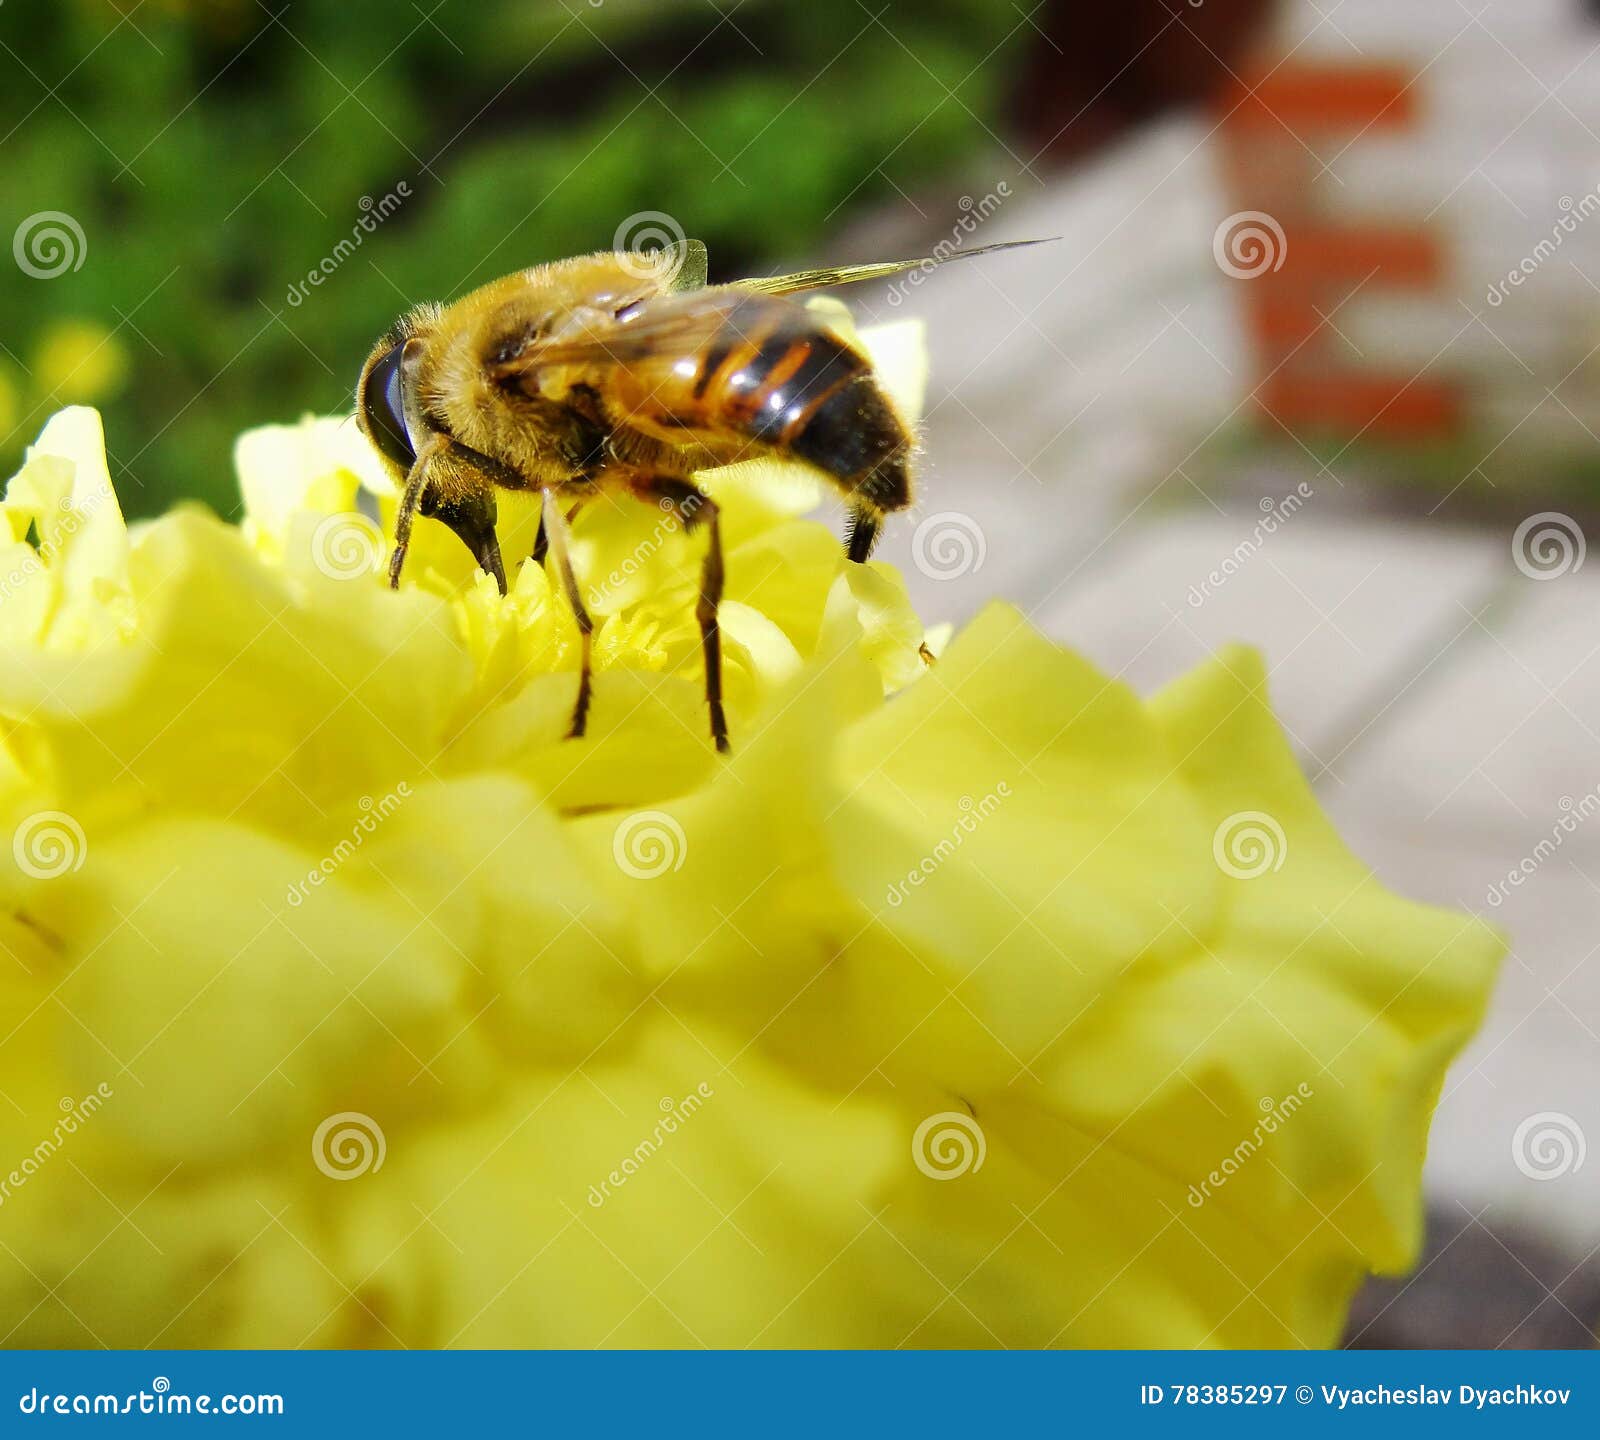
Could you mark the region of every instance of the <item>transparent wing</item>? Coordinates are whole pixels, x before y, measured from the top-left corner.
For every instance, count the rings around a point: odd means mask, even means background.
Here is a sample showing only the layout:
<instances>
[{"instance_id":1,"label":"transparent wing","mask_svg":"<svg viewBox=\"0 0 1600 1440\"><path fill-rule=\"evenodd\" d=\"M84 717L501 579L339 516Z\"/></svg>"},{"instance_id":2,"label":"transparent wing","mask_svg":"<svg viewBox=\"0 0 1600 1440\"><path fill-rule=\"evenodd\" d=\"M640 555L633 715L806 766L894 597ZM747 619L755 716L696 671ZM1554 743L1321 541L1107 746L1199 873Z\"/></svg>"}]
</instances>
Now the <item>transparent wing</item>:
<instances>
[{"instance_id":1,"label":"transparent wing","mask_svg":"<svg viewBox=\"0 0 1600 1440\"><path fill-rule=\"evenodd\" d=\"M704 288L708 280L708 252L703 242L695 239L687 239L682 242L676 242L666 247L668 258L667 264L672 267L673 279L670 287L673 292L686 292Z\"/></svg>"},{"instance_id":2,"label":"transparent wing","mask_svg":"<svg viewBox=\"0 0 1600 1440\"><path fill-rule=\"evenodd\" d=\"M674 359L693 354L728 324L733 339L741 333L742 315L753 322L756 308L766 303L737 288L718 286L661 295L629 307L603 326L581 334L536 341L513 355L484 367L495 380L509 380L556 366L628 366L647 362L670 364ZM805 312L796 306L796 324L804 323Z\"/></svg>"},{"instance_id":3,"label":"transparent wing","mask_svg":"<svg viewBox=\"0 0 1600 1440\"><path fill-rule=\"evenodd\" d=\"M1052 242L1061 237L1046 237L1039 239L997 243L912 259L832 267L821 267L779 276L746 278L732 283L738 289L772 295L782 295L881 278L924 267L929 267L1005 250Z\"/></svg>"}]
</instances>

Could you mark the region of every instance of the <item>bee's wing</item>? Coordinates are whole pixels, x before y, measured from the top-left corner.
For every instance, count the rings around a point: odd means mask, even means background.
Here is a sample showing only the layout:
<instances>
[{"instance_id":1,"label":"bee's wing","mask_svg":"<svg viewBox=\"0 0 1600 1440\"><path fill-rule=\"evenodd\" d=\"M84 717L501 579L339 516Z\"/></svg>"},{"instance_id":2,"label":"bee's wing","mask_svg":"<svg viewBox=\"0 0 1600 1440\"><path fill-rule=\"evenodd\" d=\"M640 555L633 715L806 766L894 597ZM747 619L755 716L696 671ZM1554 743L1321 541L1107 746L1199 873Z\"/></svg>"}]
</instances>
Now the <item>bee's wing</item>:
<instances>
[{"instance_id":1,"label":"bee's wing","mask_svg":"<svg viewBox=\"0 0 1600 1440\"><path fill-rule=\"evenodd\" d=\"M679 266L668 292L630 305L603 326L581 334L531 342L515 354L489 364L486 369L495 380L514 380L556 366L625 367L689 356L718 335L736 337L760 315L769 331L785 331L792 322L798 333L812 326L798 306L788 322L755 304L758 297L776 297L896 274L913 269L1049 241L1034 240L1005 242L916 259L813 269L782 276L752 278L713 286L705 284L706 249L699 241L685 241L661 251Z\"/></svg>"},{"instance_id":2,"label":"bee's wing","mask_svg":"<svg viewBox=\"0 0 1600 1440\"><path fill-rule=\"evenodd\" d=\"M669 265L672 269L673 279L670 287L673 292L686 292L705 288L708 278L708 253L704 243L695 239L687 239L666 247Z\"/></svg>"},{"instance_id":3,"label":"bee's wing","mask_svg":"<svg viewBox=\"0 0 1600 1440\"><path fill-rule=\"evenodd\" d=\"M627 307L617 318L581 334L534 341L515 354L487 364L484 370L498 381L514 381L552 367L575 366L603 368L635 366L646 361L670 364L676 358L691 355L729 324L735 337L741 329L741 313L760 303L748 292L721 285L666 293Z\"/></svg>"},{"instance_id":4,"label":"bee's wing","mask_svg":"<svg viewBox=\"0 0 1600 1440\"><path fill-rule=\"evenodd\" d=\"M885 277L915 269L936 266L953 261L1009 249L1047 243L1060 237L1047 237L1042 239L1004 242L906 260L817 268L780 276L746 278L732 283L736 288L771 295L782 295Z\"/></svg>"}]
</instances>

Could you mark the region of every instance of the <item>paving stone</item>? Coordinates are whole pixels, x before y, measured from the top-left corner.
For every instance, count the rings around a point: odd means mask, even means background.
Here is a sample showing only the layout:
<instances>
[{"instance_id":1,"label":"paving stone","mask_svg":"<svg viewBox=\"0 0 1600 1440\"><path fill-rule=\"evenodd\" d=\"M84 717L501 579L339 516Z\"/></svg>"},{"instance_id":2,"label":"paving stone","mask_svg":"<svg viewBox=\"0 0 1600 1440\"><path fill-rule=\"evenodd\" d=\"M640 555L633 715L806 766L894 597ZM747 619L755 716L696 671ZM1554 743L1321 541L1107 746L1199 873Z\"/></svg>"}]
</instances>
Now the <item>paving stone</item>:
<instances>
[{"instance_id":1,"label":"paving stone","mask_svg":"<svg viewBox=\"0 0 1600 1440\"><path fill-rule=\"evenodd\" d=\"M1367 521L1317 514L1316 490L1302 508L1286 514L1281 499L1271 513L1238 500L1224 516L1205 504L1180 516L1155 518L1097 560L1093 572L1050 599L1038 616L1045 629L1145 691L1156 688L1234 639L1261 647L1271 668L1274 704L1317 773L1335 763L1339 748L1406 681L1415 677L1439 634L1470 623L1465 612L1494 583L1498 562L1493 546L1481 537L1436 526ZM1261 530L1272 513L1278 528Z\"/></svg>"},{"instance_id":2,"label":"paving stone","mask_svg":"<svg viewBox=\"0 0 1600 1440\"><path fill-rule=\"evenodd\" d=\"M1529 580L1515 569L1504 535L1485 536L1499 574L1498 604L1484 608L1462 594L1450 598L1443 629L1461 629L1445 660L1426 664L1427 675L1384 712L1381 723L1351 742L1337 764L1344 790L1337 803L1358 812L1364 807L1420 818L1432 826L1487 838L1500 858L1514 863L1600 785L1600 571L1585 569L1543 581ZM1592 839L1600 842L1600 815L1587 822Z\"/></svg>"}]
</instances>

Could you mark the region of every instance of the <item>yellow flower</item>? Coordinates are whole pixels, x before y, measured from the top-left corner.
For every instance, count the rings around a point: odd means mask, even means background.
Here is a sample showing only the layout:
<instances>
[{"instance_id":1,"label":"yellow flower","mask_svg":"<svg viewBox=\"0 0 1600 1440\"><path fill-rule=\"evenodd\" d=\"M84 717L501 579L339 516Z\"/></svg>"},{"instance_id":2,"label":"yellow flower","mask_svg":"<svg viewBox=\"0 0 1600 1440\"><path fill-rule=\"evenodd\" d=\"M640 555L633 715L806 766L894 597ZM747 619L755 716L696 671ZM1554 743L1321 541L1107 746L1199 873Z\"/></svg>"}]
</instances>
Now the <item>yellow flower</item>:
<instances>
[{"instance_id":1,"label":"yellow flower","mask_svg":"<svg viewBox=\"0 0 1600 1440\"><path fill-rule=\"evenodd\" d=\"M322 419L241 439L242 526L187 508L128 531L107 481L97 417L69 409L50 423L0 507L10 550L0 561L0 832L14 841L1 875L0 1298L12 1345L1330 1345L1361 1275L1413 1260L1427 1122L1446 1064L1478 1024L1500 946L1479 922L1390 896L1339 842L1295 766L1250 651L1229 651L1148 702L1042 638L1010 607L990 607L927 669L901 580L888 566L848 567L830 530L800 516L817 498L809 481L758 467L707 477L726 515L730 758L707 738L692 600L700 545L647 507L592 506L576 523L578 565L601 625L589 737L565 741L577 660L570 614L530 563L503 600L440 527L424 523L402 592L383 588L385 483L352 425ZM918 388L913 334L868 338L908 392ZM507 500L505 553L526 554L534 520Z\"/></svg>"},{"instance_id":2,"label":"yellow flower","mask_svg":"<svg viewBox=\"0 0 1600 1440\"><path fill-rule=\"evenodd\" d=\"M79 320L64 320L49 326L34 351L33 368L36 386L41 394L72 403L89 403L107 398L121 388L128 363L123 346L110 331L96 323Z\"/></svg>"}]
</instances>

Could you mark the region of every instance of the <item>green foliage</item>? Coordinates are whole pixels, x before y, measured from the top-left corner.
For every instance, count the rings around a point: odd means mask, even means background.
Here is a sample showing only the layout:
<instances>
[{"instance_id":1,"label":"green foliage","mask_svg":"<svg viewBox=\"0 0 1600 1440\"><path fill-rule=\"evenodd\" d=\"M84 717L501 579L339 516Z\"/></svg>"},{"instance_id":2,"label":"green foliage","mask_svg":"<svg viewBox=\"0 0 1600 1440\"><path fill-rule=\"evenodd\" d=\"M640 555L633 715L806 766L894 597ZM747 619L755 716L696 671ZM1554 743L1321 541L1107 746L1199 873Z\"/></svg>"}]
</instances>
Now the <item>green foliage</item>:
<instances>
[{"instance_id":1,"label":"green foliage","mask_svg":"<svg viewBox=\"0 0 1600 1440\"><path fill-rule=\"evenodd\" d=\"M6 170L0 235L13 236L39 211L65 211L84 232L82 265L45 280L0 262L0 464L8 473L50 409L98 385L116 482L133 511L150 513L187 494L232 511L231 441L246 426L343 408L367 344L408 303L450 296L527 263L610 246L621 220L641 210L664 211L711 245L714 277L766 254L804 255L851 210L987 167L1009 70L1028 30L1011 0L874 0L602 0L146 0L14 0L0 7L0 157ZM46 344L66 321L111 333L76 371ZM89 376L121 355L122 379Z\"/></svg>"}]
</instances>

